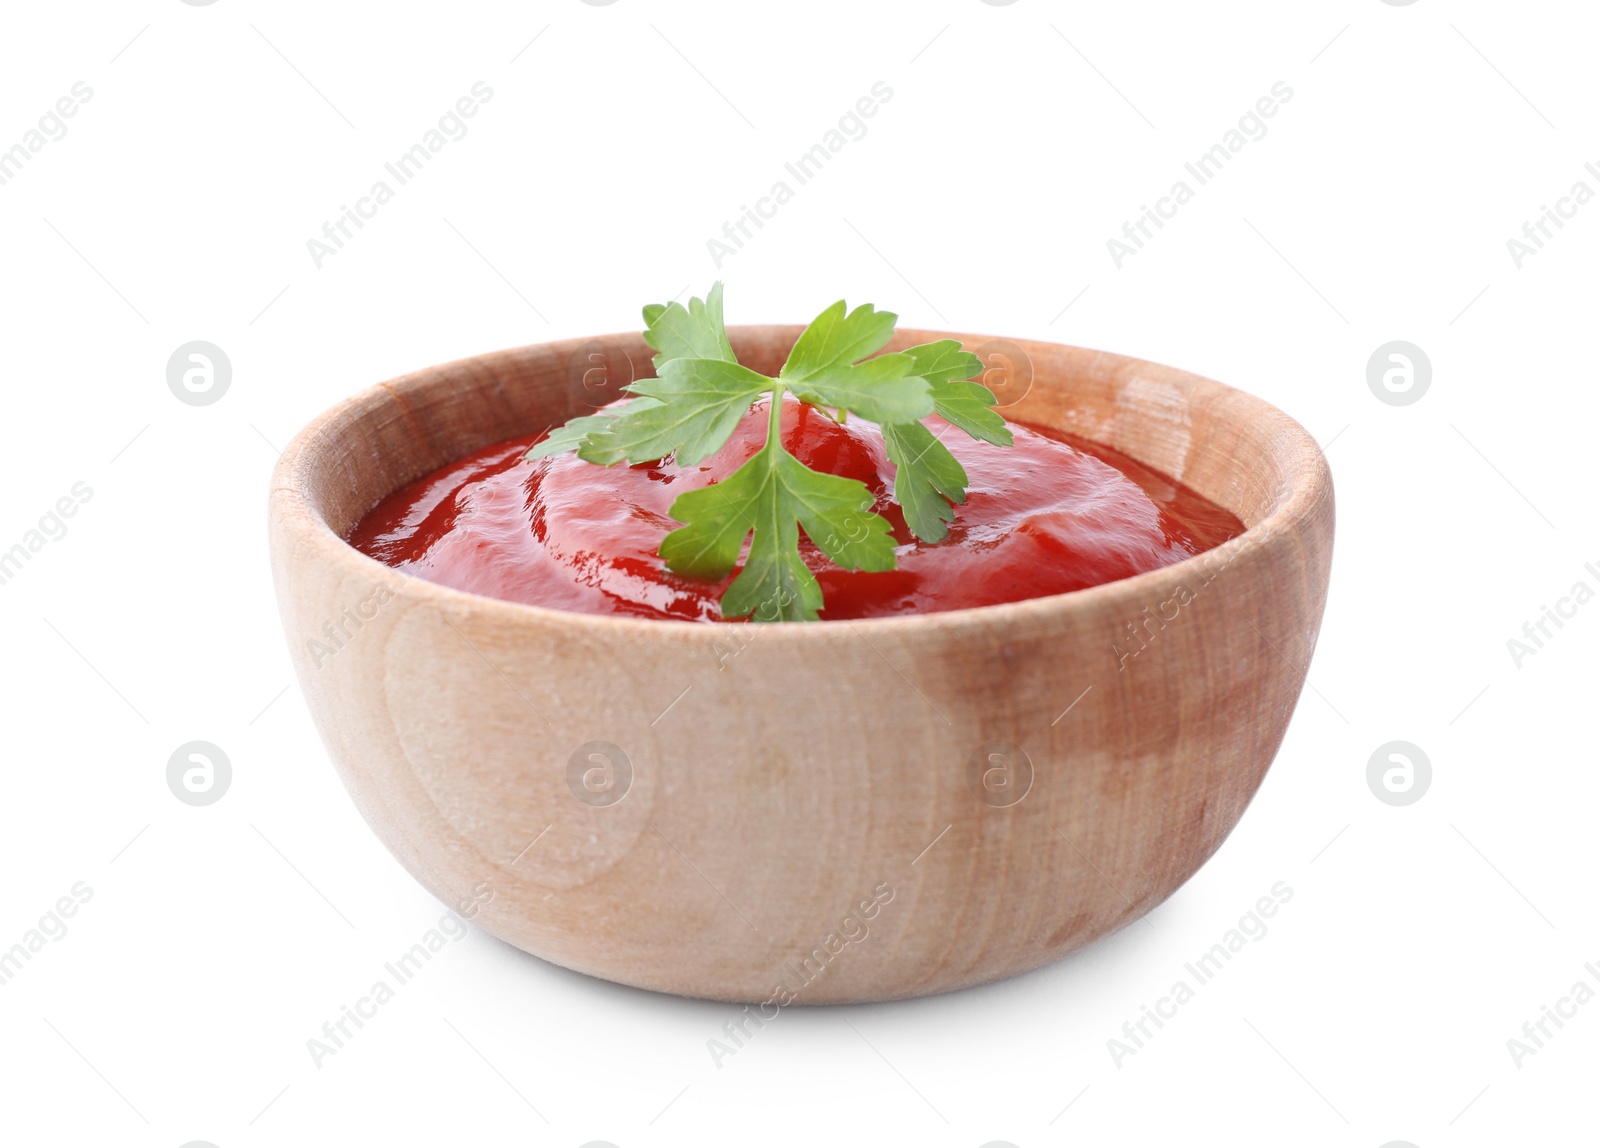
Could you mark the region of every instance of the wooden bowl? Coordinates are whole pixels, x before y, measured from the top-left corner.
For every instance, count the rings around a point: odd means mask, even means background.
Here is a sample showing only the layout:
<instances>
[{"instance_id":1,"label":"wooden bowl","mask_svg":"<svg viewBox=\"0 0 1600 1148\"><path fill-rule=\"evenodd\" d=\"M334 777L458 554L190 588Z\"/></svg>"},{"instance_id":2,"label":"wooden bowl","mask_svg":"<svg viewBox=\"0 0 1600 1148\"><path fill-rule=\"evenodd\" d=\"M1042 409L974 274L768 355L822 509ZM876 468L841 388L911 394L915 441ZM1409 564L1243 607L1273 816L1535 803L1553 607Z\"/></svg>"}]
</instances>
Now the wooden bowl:
<instances>
[{"instance_id":1,"label":"wooden bowl","mask_svg":"<svg viewBox=\"0 0 1600 1148\"><path fill-rule=\"evenodd\" d=\"M1067 346L954 335L985 358L1008 417L1096 439L1180 481L1240 516L1248 531L1207 554L1106 586L1011 604L888 619L733 627L568 613L493 600L398 574L342 541L364 511L401 485L492 442L531 433L610 400L652 354L636 333L518 348L430 368L372 388L316 419L282 454L270 499L271 554L282 618L304 696L342 777L372 829L424 887L496 936L556 964L631 986L765 1006L892 999L973 986L1049 963L1151 911L1199 868L1235 826L1276 753L1305 678L1323 613L1335 521L1330 473L1314 441L1288 416L1247 394L1169 367ZM741 362L775 374L801 327L757 325L729 331ZM901 330L891 350L949 335Z\"/></svg>"}]
</instances>

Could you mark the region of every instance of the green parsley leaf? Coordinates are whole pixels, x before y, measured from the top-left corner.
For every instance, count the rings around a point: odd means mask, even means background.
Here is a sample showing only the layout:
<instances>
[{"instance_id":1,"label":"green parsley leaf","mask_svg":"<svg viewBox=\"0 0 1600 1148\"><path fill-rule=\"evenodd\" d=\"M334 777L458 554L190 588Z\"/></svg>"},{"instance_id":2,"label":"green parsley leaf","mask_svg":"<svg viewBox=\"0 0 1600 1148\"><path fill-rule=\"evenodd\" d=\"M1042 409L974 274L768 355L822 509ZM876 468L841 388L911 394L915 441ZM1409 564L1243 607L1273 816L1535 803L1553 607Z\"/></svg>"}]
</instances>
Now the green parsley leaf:
<instances>
[{"instance_id":1,"label":"green parsley leaf","mask_svg":"<svg viewBox=\"0 0 1600 1148\"><path fill-rule=\"evenodd\" d=\"M803 401L849 411L869 420L880 423L911 422L933 413L934 407L928 384L916 374L913 360L905 354L892 354L873 358L840 372L835 376L794 384L795 395Z\"/></svg>"},{"instance_id":2,"label":"green parsley leaf","mask_svg":"<svg viewBox=\"0 0 1600 1148\"><path fill-rule=\"evenodd\" d=\"M968 381L982 372L982 362L976 355L962 350L957 340L942 340L909 348L905 353L913 359L917 373L929 382L936 413L974 438L999 446L1011 446L1013 437L1003 418L993 407L995 396L986 386Z\"/></svg>"},{"instance_id":3,"label":"green parsley leaf","mask_svg":"<svg viewBox=\"0 0 1600 1148\"><path fill-rule=\"evenodd\" d=\"M868 488L859 481L813 471L784 450L775 434L763 449L722 482L678 496L668 512L686 525L666 535L659 552L675 572L714 580L724 576L734 567L746 537L751 537L751 546L740 574L723 594L722 607L725 617L753 616L757 621L815 621L824 603L819 583L798 554L798 529L803 527L808 537L835 563L846 569L882 571L894 568L894 542L888 521L870 510L874 500Z\"/></svg>"},{"instance_id":4,"label":"green parsley leaf","mask_svg":"<svg viewBox=\"0 0 1600 1148\"><path fill-rule=\"evenodd\" d=\"M676 302L648 305L642 310L647 329L643 336L647 344L658 352L652 360L658 372L668 360L679 358L717 359L729 362L737 361L726 334L723 320L722 285L720 281L712 286L705 300L692 297L687 308Z\"/></svg>"},{"instance_id":5,"label":"green parsley leaf","mask_svg":"<svg viewBox=\"0 0 1600 1148\"><path fill-rule=\"evenodd\" d=\"M908 527L917 538L929 542L941 542L948 534L948 523L955 519L951 503L965 503L967 475L957 458L920 422L907 421L881 425L888 457L896 465L895 499L903 508ZM904 355L912 360L915 371L929 383L935 413L975 438L997 445L1010 445L1013 439L1003 417L991 408L995 397L985 386L966 381L980 372L983 365L976 355L962 350L957 340L942 340L909 348Z\"/></svg>"},{"instance_id":6,"label":"green parsley leaf","mask_svg":"<svg viewBox=\"0 0 1600 1148\"><path fill-rule=\"evenodd\" d=\"M889 311L877 311L868 303L848 312L845 301L841 299L820 313L804 330L794 346L780 374L786 381L803 382L836 370L844 369L882 349L892 336L897 316Z\"/></svg>"},{"instance_id":7,"label":"green parsley leaf","mask_svg":"<svg viewBox=\"0 0 1600 1148\"><path fill-rule=\"evenodd\" d=\"M902 507L908 527L917 538L930 542L942 541L948 533L948 523L955 519L951 503L965 503L967 475L961 464L941 441L921 422L899 424L885 424L881 427L888 457L896 465L895 500Z\"/></svg>"},{"instance_id":8,"label":"green parsley leaf","mask_svg":"<svg viewBox=\"0 0 1600 1148\"><path fill-rule=\"evenodd\" d=\"M896 315L863 305L848 313L843 299L823 311L801 334L779 375L802 401L844 409L877 423L916 421L934 412L929 384L918 374L916 361L904 352L867 359L883 347L892 336Z\"/></svg>"},{"instance_id":9,"label":"green parsley leaf","mask_svg":"<svg viewBox=\"0 0 1600 1148\"><path fill-rule=\"evenodd\" d=\"M626 389L651 401L647 405L633 402L604 429L604 441L596 445L616 451L630 462L653 461L674 453L682 465L693 465L720 449L756 398L773 385L770 379L736 363L716 359L678 358L664 362L658 378L635 381ZM588 457L580 446L579 457Z\"/></svg>"},{"instance_id":10,"label":"green parsley leaf","mask_svg":"<svg viewBox=\"0 0 1600 1148\"><path fill-rule=\"evenodd\" d=\"M526 455L530 460L574 450L585 442L590 432L603 432L604 426L613 416L592 415L576 417L566 423L551 430L547 436L532 447Z\"/></svg>"},{"instance_id":11,"label":"green parsley leaf","mask_svg":"<svg viewBox=\"0 0 1600 1148\"><path fill-rule=\"evenodd\" d=\"M526 456L530 460L576 449L581 459L601 465L610 465L623 460L624 455L618 451L609 437L617 419L628 411L657 404L657 400L640 396L592 415L579 416L556 428L529 450Z\"/></svg>"}]
</instances>

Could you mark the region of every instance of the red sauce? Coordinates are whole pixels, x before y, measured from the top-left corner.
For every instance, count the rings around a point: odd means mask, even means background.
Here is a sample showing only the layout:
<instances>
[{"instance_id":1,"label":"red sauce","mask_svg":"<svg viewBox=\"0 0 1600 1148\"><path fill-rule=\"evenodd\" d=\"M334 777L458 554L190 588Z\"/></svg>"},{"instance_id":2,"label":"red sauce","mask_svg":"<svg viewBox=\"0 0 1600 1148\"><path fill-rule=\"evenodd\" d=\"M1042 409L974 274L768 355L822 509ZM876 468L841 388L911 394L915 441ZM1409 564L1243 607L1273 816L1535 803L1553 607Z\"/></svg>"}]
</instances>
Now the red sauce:
<instances>
[{"instance_id":1,"label":"red sauce","mask_svg":"<svg viewBox=\"0 0 1600 1148\"><path fill-rule=\"evenodd\" d=\"M823 619L847 619L949 610L1016 601L1090 587L1172 564L1242 533L1242 522L1193 491L1099 444L1012 422L1015 444L1004 449L976 441L934 417L927 423L967 469L970 491L943 541L933 545L913 539L892 496L893 472L876 425L853 419L841 427L823 412L788 399L782 415L782 443L813 469L862 480L877 498L873 509L891 522L897 542L897 570L882 573L848 572L836 567L801 534L802 555L824 589ZM602 468L565 454L529 462L523 456L539 435L488 446L394 492L368 511L348 538L353 547L397 569L457 589L520 603L581 612L720 622L719 597L731 577L712 584L667 572L656 551L663 536L678 525L667 512L678 495L728 476L760 448L766 436L766 399L747 415L723 449L693 468L667 461Z\"/></svg>"}]
</instances>

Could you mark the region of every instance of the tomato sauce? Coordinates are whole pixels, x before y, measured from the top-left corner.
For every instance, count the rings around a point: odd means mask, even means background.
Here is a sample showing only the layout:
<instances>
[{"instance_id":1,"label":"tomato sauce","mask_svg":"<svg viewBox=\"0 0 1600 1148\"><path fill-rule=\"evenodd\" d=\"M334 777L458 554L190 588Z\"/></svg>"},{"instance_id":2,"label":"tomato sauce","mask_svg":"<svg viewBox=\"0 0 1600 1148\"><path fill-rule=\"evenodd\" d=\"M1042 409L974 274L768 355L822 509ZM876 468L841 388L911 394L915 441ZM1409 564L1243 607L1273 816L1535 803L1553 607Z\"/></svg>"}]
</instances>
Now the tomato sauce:
<instances>
[{"instance_id":1,"label":"tomato sauce","mask_svg":"<svg viewBox=\"0 0 1600 1148\"><path fill-rule=\"evenodd\" d=\"M947 538L934 545L914 539L892 497L894 472L875 424L854 419L841 426L821 410L786 398L780 424L786 449L811 468L863 481L875 497L874 510L890 521L897 543L897 570L882 573L850 572L836 567L801 533L801 554L824 590L823 619L850 619L942 611L1017 601L1090 587L1168 565L1220 544L1245 529L1238 518L1185 487L1100 444L1012 422L1015 443L1003 448L976 441L935 417L926 422L965 467L969 480L967 503L958 505ZM679 494L723 479L760 449L767 435L767 399L756 404L718 454L690 468L668 461L601 468L569 453L528 462L523 455L542 435L529 436L491 445L405 486L379 501L354 528L348 541L357 549L397 569L445 586L505 600L570 611L692 621L720 621L719 596L733 576L711 583L668 572L656 551L663 537L678 526L668 509Z\"/></svg>"}]
</instances>

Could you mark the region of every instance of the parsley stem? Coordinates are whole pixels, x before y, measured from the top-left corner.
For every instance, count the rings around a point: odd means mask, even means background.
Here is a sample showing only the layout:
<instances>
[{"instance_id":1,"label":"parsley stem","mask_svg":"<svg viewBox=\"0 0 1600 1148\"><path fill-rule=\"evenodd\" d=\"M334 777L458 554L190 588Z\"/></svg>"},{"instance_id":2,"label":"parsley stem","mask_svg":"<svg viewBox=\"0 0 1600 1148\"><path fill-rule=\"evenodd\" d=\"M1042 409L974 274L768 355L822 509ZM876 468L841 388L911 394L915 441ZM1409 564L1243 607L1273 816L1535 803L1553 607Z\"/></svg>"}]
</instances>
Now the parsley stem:
<instances>
[{"instance_id":1,"label":"parsley stem","mask_svg":"<svg viewBox=\"0 0 1600 1148\"><path fill-rule=\"evenodd\" d=\"M775 380L771 396L771 405L769 413L768 447L781 450L781 422L782 400L785 389L784 385Z\"/></svg>"}]
</instances>

